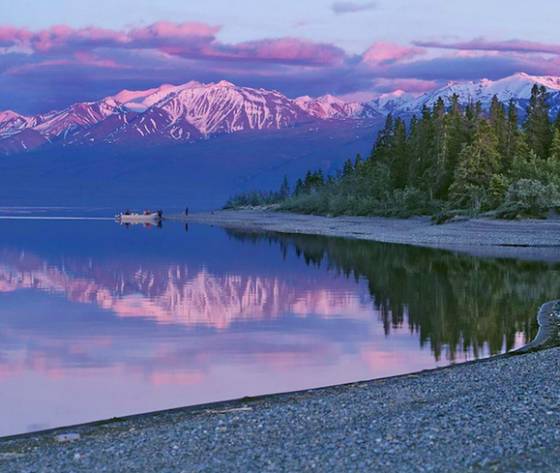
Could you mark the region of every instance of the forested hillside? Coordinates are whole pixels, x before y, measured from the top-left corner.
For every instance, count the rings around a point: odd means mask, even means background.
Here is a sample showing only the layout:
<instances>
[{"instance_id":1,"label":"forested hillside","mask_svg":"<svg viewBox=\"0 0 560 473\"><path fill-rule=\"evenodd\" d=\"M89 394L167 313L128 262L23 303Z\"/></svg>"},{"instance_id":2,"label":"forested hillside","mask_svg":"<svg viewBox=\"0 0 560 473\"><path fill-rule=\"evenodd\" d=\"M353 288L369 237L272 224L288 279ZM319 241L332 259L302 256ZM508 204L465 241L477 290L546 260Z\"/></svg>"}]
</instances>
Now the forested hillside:
<instances>
[{"instance_id":1,"label":"forested hillside","mask_svg":"<svg viewBox=\"0 0 560 473\"><path fill-rule=\"evenodd\" d=\"M341 215L396 215L433 214L444 220L452 215L491 212L500 217L541 216L560 205L560 115L551 119L545 87L534 86L525 119L521 122L514 102L503 104L495 96L488 111L482 109L480 102L462 106L456 94L447 107L442 98L431 108L424 107L421 116L408 119L389 115L369 155L364 159L360 156L346 162L342 170L335 176L324 176L321 171L310 171L289 191L285 181L280 192L238 196L230 200L228 206L278 202L281 209L306 213Z\"/></svg>"}]
</instances>

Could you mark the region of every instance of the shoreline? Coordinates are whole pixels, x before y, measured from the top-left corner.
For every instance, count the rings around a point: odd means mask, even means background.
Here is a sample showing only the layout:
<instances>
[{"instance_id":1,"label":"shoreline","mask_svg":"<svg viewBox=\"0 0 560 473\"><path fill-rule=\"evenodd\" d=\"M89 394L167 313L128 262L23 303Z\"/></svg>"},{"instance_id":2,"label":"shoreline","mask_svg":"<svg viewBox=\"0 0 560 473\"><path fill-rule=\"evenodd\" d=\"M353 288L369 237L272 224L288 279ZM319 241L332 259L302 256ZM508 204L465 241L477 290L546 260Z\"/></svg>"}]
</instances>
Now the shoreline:
<instances>
[{"instance_id":1,"label":"shoreline","mask_svg":"<svg viewBox=\"0 0 560 473\"><path fill-rule=\"evenodd\" d=\"M288 393L276 394L180 408L8 437L0 438L0 467L10 471L34 471L38 468L50 471L92 471L104 468L108 471L239 471L330 470L361 471L365 468L377 471L430 471L479 470L492 465L499 471L554 471L560 459L560 449L554 441L560 419L560 405L557 394L560 348L550 348L521 356L504 355L386 378ZM55 436L62 433L77 433L81 438L71 442L56 442Z\"/></svg>"},{"instance_id":2,"label":"shoreline","mask_svg":"<svg viewBox=\"0 0 560 473\"><path fill-rule=\"evenodd\" d=\"M533 353L554 348L560 349L560 300L545 302L540 308L537 314L539 329L534 339L528 342L523 346L511 351L487 357L454 363L445 366L426 369L420 371L364 380L359 380L351 382L285 392L280 392L212 402L139 413L106 419L101 419L82 423L50 428L43 430L16 434L5 436L0 436L0 444L5 441L15 441L31 437L42 436L70 430L102 426L118 422L132 421L146 417L159 416L179 412L183 413L205 409L213 409L236 406L249 402L270 400L279 397L299 395L304 393L315 392L332 389L350 387L358 384L382 382L404 378L425 375L442 370L457 368L463 366L488 362L495 360Z\"/></svg>"},{"instance_id":3,"label":"shoreline","mask_svg":"<svg viewBox=\"0 0 560 473\"><path fill-rule=\"evenodd\" d=\"M457 251L480 257L498 257L545 261L550 262L560 262L560 219L510 221L478 218L455 221L439 225L432 224L430 217L416 217L408 219L402 219L379 217L328 217L259 210L220 210L211 212L193 213L187 217L180 215L167 217L163 220L214 225L236 230L316 235L373 241L383 243L400 244Z\"/></svg>"},{"instance_id":4,"label":"shoreline","mask_svg":"<svg viewBox=\"0 0 560 473\"><path fill-rule=\"evenodd\" d=\"M27 432L4 436L0 436L0 455L3 443L9 443L36 437L52 436L66 432L78 432L82 429L94 429L120 423L140 421L145 418L158 418L179 413L185 415L205 413L218 413L230 409L238 409L255 402L275 402L289 396L301 396L312 393L320 393L324 391L351 388L360 385L378 383L426 375L442 370L453 369L469 365L482 364L495 360L533 353L559 347L554 346L546 347L542 344L527 351L522 351L528 344L515 350L483 358L457 362L449 365L430 368L408 373L394 375L378 378L358 380L339 384L334 384L288 391L242 397L182 406L115 417L49 428L42 430Z\"/></svg>"}]
</instances>

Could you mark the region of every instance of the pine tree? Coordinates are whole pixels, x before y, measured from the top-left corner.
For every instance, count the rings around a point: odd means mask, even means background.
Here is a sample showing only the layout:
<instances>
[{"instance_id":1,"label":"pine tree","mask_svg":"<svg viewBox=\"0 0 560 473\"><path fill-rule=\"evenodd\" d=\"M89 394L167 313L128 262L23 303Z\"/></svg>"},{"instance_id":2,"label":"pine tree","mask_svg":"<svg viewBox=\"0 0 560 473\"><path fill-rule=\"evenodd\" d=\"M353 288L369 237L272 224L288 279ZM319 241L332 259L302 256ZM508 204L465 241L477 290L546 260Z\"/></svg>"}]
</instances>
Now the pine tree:
<instances>
[{"instance_id":1,"label":"pine tree","mask_svg":"<svg viewBox=\"0 0 560 473\"><path fill-rule=\"evenodd\" d=\"M434 152L434 137L435 133L434 124L431 111L425 104L422 110L422 117L411 131L410 142L410 155L409 184L420 189L430 192L432 191L432 183L429 170L432 164L432 159Z\"/></svg>"},{"instance_id":2,"label":"pine tree","mask_svg":"<svg viewBox=\"0 0 560 473\"><path fill-rule=\"evenodd\" d=\"M545 86L539 86L535 84L532 89L531 96L524 128L528 145L540 158L544 159L548 156L548 152L552 138L552 130L549 116L548 95Z\"/></svg>"},{"instance_id":3,"label":"pine tree","mask_svg":"<svg viewBox=\"0 0 560 473\"><path fill-rule=\"evenodd\" d=\"M518 148L520 141L520 134L517 109L515 102L511 99L508 106L506 125L503 147L501 150L502 156L502 163L503 171L510 168L514 158L518 152Z\"/></svg>"},{"instance_id":4,"label":"pine tree","mask_svg":"<svg viewBox=\"0 0 560 473\"><path fill-rule=\"evenodd\" d=\"M503 104L499 100L495 94L492 99L489 115L490 122L498 141L498 148L501 156L502 168L506 166L504 164L507 159L508 131L508 124L506 118L506 112Z\"/></svg>"},{"instance_id":5,"label":"pine tree","mask_svg":"<svg viewBox=\"0 0 560 473\"><path fill-rule=\"evenodd\" d=\"M443 188L443 198L447 197L448 190L453 181L454 173L456 168L460 153L467 139L465 119L459 101L459 96L455 93L451 99L451 106L446 118L448 131L447 138L447 159L444 179L442 184Z\"/></svg>"},{"instance_id":6,"label":"pine tree","mask_svg":"<svg viewBox=\"0 0 560 473\"><path fill-rule=\"evenodd\" d=\"M500 155L498 149L498 140L492 127L487 121L483 120L479 122L478 130L472 144L465 146L460 154L458 166L455 175L454 182L450 190L450 196L455 203L461 206L465 206L473 210L478 211L486 204L485 199L492 179L498 174L500 166Z\"/></svg>"},{"instance_id":7,"label":"pine tree","mask_svg":"<svg viewBox=\"0 0 560 473\"><path fill-rule=\"evenodd\" d=\"M285 174L278 193L281 200L284 200L289 197L290 193L290 188L287 176Z\"/></svg>"},{"instance_id":8,"label":"pine tree","mask_svg":"<svg viewBox=\"0 0 560 473\"><path fill-rule=\"evenodd\" d=\"M298 178L295 186L293 195L296 196L300 195L304 193L304 186L303 182L301 178Z\"/></svg>"},{"instance_id":9,"label":"pine tree","mask_svg":"<svg viewBox=\"0 0 560 473\"><path fill-rule=\"evenodd\" d=\"M353 173L354 169L354 167L352 161L349 159L347 159L344 163L342 172L342 176L344 177L348 177Z\"/></svg>"},{"instance_id":10,"label":"pine tree","mask_svg":"<svg viewBox=\"0 0 560 473\"><path fill-rule=\"evenodd\" d=\"M549 155L551 160L560 162L560 128L556 128L553 137L550 149L550 153Z\"/></svg>"},{"instance_id":11,"label":"pine tree","mask_svg":"<svg viewBox=\"0 0 560 473\"><path fill-rule=\"evenodd\" d=\"M399 189L403 188L407 185L408 175L409 158L406 128L404 121L400 118L398 118L395 123L395 128L391 156L390 165L392 180L394 188Z\"/></svg>"},{"instance_id":12,"label":"pine tree","mask_svg":"<svg viewBox=\"0 0 560 473\"><path fill-rule=\"evenodd\" d=\"M556 130L560 130L560 110L557 115L556 119L554 123L554 129Z\"/></svg>"},{"instance_id":13,"label":"pine tree","mask_svg":"<svg viewBox=\"0 0 560 473\"><path fill-rule=\"evenodd\" d=\"M394 122L393 117L390 112L386 118L384 127L378 134L377 140L371 154L371 158L373 159L385 161L389 160L393 140L394 128Z\"/></svg>"},{"instance_id":14,"label":"pine tree","mask_svg":"<svg viewBox=\"0 0 560 473\"><path fill-rule=\"evenodd\" d=\"M363 161L360 153L357 153L357 154L354 161L354 169L357 173L359 171L363 163Z\"/></svg>"},{"instance_id":15,"label":"pine tree","mask_svg":"<svg viewBox=\"0 0 560 473\"><path fill-rule=\"evenodd\" d=\"M440 96L433 108L432 117L434 129L433 142L433 158L427 176L430 182L429 191L431 197L444 198L447 193L448 178L447 176L449 152L448 147L449 142L448 127L446 116L445 104Z\"/></svg>"}]
</instances>

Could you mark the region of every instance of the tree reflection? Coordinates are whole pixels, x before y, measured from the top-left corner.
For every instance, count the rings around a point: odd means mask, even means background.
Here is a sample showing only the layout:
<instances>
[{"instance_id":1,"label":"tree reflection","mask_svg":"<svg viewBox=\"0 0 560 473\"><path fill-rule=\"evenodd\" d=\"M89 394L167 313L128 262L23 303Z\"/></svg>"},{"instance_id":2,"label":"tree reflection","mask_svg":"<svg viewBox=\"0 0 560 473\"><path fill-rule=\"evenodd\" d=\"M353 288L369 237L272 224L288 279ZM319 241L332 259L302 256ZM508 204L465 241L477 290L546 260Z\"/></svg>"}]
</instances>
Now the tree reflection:
<instances>
[{"instance_id":1,"label":"tree reflection","mask_svg":"<svg viewBox=\"0 0 560 473\"><path fill-rule=\"evenodd\" d=\"M228 230L232 238L256 242L267 240L278 245L285 256L291 249L309 265L326 268L356 279L365 279L387 334L393 329L408 324L410 330L418 333L421 345L429 344L437 360L445 353L448 358L454 359L459 351L471 351L477 358L485 345L493 355L514 348L516 334L522 333L527 342L537 333L536 314L540 304L560 296L560 265L510 259L481 258L448 251L329 237L254 233Z\"/></svg>"}]
</instances>

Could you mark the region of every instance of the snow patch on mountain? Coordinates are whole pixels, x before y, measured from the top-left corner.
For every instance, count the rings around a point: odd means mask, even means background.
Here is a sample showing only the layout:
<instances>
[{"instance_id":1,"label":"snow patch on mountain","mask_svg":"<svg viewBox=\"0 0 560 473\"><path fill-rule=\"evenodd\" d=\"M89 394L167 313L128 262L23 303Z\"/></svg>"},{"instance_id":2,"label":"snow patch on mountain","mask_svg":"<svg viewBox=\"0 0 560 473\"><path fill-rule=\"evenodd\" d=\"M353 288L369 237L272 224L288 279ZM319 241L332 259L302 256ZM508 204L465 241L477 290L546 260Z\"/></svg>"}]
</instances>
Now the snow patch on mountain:
<instances>
[{"instance_id":1,"label":"snow patch on mountain","mask_svg":"<svg viewBox=\"0 0 560 473\"><path fill-rule=\"evenodd\" d=\"M389 93L384 93L368 102L368 105L373 109L384 115L397 112L408 103L416 99L417 96L399 89Z\"/></svg>"},{"instance_id":2,"label":"snow patch on mountain","mask_svg":"<svg viewBox=\"0 0 560 473\"><path fill-rule=\"evenodd\" d=\"M113 114L121 112L120 106L112 97L95 102L76 103L61 111L55 111L35 117L35 123L33 129L37 131L47 139L51 140L62 135L68 135L68 133L80 128L92 126L102 121Z\"/></svg>"},{"instance_id":3,"label":"snow patch on mountain","mask_svg":"<svg viewBox=\"0 0 560 473\"><path fill-rule=\"evenodd\" d=\"M202 85L196 81L191 81L181 85L164 84L158 87L145 90L136 91L132 91L125 89L111 97L116 101L124 106L128 109L138 112L146 111L150 107L164 99L170 95L180 90L191 87L196 87Z\"/></svg>"},{"instance_id":4,"label":"snow patch on mountain","mask_svg":"<svg viewBox=\"0 0 560 473\"><path fill-rule=\"evenodd\" d=\"M551 106L553 114L560 106L560 77L544 76L533 76L523 73L518 73L511 76L493 81L486 78L478 81L458 82L451 82L443 87L427 93L414 100L406 102L397 110L401 112L420 112L424 106L432 107L440 96L448 104L454 94L458 95L462 104L480 101L483 108L487 109L490 105L493 97L495 96L506 105L511 99L517 104L519 109L524 111L527 102L531 96L531 90L535 84L544 86L551 94Z\"/></svg>"},{"instance_id":5,"label":"snow patch on mountain","mask_svg":"<svg viewBox=\"0 0 560 473\"><path fill-rule=\"evenodd\" d=\"M379 116L379 112L367 103L349 102L332 95L329 94L315 98L308 96L297 97L294 101L299 107L307 113L316 118L323 120L356 119L361 118L374 118Z\"/></svg>"},{"instance_id":6,"label":"snow patch on mountain","mask_svg":"<svg viewBox=\"0 0 560 473\"><path fill-rule=\"evenodd\" d=\"M278 129L291 126L301 122L309 121L310 117L297 107L294 102L278 92L244 87L238 87L228 81L222 81L215 84L201 84L182 87L154 105L168 114L171 120L169 131L173 132L185 122L193 126L204 136L219 133L229 133L247 130Z\"/></svg>"},{"instance_id":7,"label":"snow patch on mountain","mask_svg":"<svg viewBox=\"0 0 560 473\"><path fill-rule=\"evenodd\" d=\"M11 110L0 111L0 139L16 134L27 128L31 127L34 123L34 119L20 114Z\"/></svg>"},{"instance_id":8,"label":"snow patch on mountain","mask_svg":"<svg viewBox=\"0 0 560 473\"><path fill-rule=\"evenodd\" d=\"M363 109L364 108L362 104L355 102L348 102L329 94L320 97L314 98L307 96L303 96L295 99L295 103L303 110L316 118L325 119L345 119L359 116Z\"/></svg>"}]
</instances>

